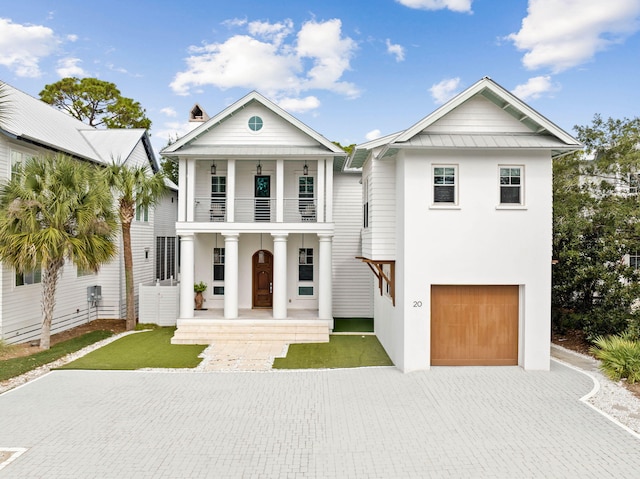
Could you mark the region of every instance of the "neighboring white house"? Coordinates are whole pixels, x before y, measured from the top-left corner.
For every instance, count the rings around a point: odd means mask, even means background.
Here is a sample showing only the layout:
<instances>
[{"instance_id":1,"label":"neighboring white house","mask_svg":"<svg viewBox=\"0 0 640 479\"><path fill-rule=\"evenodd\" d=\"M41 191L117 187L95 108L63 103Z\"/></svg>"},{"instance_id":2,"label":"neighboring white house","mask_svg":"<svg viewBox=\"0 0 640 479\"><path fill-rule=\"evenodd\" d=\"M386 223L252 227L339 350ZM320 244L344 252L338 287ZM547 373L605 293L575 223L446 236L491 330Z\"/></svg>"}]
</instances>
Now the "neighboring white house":
<instances>
[{"instance_id":1,"label":"neighboring white house","mask_svg":"<svg viewBox=\"0 0 640 479\"><path fill-rule=\"evenodd\" d=\"M490 79L486 77L405 131L357 146L345 166L362 169L363 193L362 258L378 276L374 308L375 332L396 366L404 371L426 369L433 365L518 365L529 370L549 369L552 236L552 159L580 148L579 142Z\"/></svg>"},{"instance_id":2,"label":"neighboring white house","mask_svg":"<svg viewBox=\"0 0 640 479\"><path fill-rule=\"evenodd\" d=\"M77 159L106 165L116 160L132 165L149 165L154 172L159 169L146 131L141 129L99 130L82 123L69 115L4 83L6 115L0 126L0 178L9 179L12 165L34 156L58 152L65 153ZM72 264L66 264L58 284L52 329L52 334L99 317L124 318L125 304L124 277L124 265L121 253L114 261L103 266L97 274L80 271ZM0 338L10 343L21 342L39 338L41 324L40 277L38 271L18 276L12 268L0 264ZM132 227L132 243L136 289L138 283L154 281L157 274L155 264L157 236L164 238L163 246L169 251L175 242L175 214L161 213L168 221L163 231L154 232L154 209L148 211L139 211ZM171 201L176 202L175 191L167 194L164 204L156 210L171 209ZM101 298L90 297L88 287L101 286ZM166 260L169 254L175 262L175 245L173 251L165 252L165 265L163 271L167 271ZM173 237L173 243L166 238Z\"/></svg>"},{"instance_id":3,"label":"neighboring white house","mask_svg":"<svg viewBox=\"0 0 640 479\"><path fill-rule=\"evenodd\" d=\"M191 113L201 124L161 152L163 156L179 161L179 201L177 233L180 237L181 265L180 315L178 322L178 336L194 316L193 284L202 281L208 285L205 295L207 313L197 312L201 326L209 319L264 318L275 320L302 318L307 320L325 322L326 335L335 317L372 316L371 276L366 266L356 259L360 252L360 170L343 170L346 152L258 93L252 92L210 119L197 104Z\"/></svg>"}]
</instances>

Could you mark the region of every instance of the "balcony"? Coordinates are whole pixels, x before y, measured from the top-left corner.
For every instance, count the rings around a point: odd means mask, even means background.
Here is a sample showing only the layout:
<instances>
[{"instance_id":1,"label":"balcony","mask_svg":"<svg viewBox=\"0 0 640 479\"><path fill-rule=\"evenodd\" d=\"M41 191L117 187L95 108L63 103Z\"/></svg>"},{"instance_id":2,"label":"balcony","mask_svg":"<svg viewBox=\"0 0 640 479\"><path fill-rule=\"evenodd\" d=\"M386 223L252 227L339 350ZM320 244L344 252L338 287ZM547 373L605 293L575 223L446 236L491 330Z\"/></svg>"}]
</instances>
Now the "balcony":
<instances>
[{"instance_id":1,"label":"balcony","mask_svg":"<svg viewBox=\"0 0 640 479\"><path fill-rule=\"evenodd\" d=\"M218 197L195 197L194 222L227 222L250 223L295 223L318 222L318 207L316 198L283 198L282 220L278 218L278 201L274 198L234 198L234 217L230 218L227 198Z\"/></svg>"}]
</instances>

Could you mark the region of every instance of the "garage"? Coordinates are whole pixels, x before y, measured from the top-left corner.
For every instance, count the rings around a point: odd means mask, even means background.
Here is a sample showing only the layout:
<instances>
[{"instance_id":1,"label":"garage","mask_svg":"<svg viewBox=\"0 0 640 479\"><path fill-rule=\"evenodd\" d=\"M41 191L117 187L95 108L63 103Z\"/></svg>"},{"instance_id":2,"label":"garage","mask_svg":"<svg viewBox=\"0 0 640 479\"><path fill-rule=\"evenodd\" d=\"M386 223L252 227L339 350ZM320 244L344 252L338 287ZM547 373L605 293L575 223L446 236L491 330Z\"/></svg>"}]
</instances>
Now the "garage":
<instances>
[{"instance_id":1,"label":"garage","mask_svg":"<svg viewBox=\"0 0 640 479\"><path fill-rule=\"evenodd\" d=\"M519 286L515 285L472 285L432 285L431 290L431 366L472 365L518 365Z\"/></svg>"}]
</instances>

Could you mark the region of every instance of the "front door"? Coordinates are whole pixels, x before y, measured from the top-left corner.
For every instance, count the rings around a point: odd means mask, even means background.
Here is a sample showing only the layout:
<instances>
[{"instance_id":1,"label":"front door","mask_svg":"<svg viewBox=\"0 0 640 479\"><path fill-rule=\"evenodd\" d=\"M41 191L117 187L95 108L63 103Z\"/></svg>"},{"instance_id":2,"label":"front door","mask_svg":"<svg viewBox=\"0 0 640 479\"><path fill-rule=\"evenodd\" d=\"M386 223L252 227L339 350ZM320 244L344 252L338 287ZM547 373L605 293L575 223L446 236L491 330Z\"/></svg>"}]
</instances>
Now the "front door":
<instances>
[{"instance_id":1,"label":"front door","mask_svg":"<svg viewBox=\"0 0 640 479\"><path fill-rule=\"evenodd\" d=\"M273 255L268 251L264 250L260 250L253 255L253 308L272 308L272 293L273 271Z\"/></svg>"},{"instance_id":2,"label":"front door","mask_svg":"<svg viewBox=\"0 0 640 479\"><path fill-rule=\"evenodd\" d=\"M271 220L270 193L270 176L262 175L254 176L254 192L255 198L254 219L256 222L261 221L268 222Z\"/></svg>"}]
</instances>

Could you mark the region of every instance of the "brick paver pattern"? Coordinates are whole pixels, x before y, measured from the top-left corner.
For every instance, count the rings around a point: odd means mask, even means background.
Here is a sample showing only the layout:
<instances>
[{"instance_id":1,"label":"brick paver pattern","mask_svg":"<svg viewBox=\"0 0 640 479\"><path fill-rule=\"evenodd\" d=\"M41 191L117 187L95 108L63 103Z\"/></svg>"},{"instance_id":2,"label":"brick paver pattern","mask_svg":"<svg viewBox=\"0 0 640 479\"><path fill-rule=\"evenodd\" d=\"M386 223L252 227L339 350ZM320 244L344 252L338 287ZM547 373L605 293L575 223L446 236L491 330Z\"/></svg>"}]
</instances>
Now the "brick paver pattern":
<instances>
[{"instance_id":1,"label":"brick paver pattern","mask_svg":"<svg viewBox=\"0 0 640 479\"><path fill-rule=\"evenodd\" d=\"M527 372L517 367L435 368L429 371L404 374L394 368L279 372L128 372L56 371L21 388L0 395L0 447L27 447L27 451L0 471L0 478L412 478L638 477L640 469L640 441L578 400L594 386L587 376L554 362L551 372Z\"/></svg>"}]
</instances>

